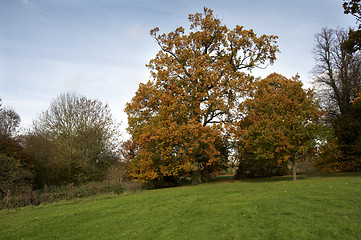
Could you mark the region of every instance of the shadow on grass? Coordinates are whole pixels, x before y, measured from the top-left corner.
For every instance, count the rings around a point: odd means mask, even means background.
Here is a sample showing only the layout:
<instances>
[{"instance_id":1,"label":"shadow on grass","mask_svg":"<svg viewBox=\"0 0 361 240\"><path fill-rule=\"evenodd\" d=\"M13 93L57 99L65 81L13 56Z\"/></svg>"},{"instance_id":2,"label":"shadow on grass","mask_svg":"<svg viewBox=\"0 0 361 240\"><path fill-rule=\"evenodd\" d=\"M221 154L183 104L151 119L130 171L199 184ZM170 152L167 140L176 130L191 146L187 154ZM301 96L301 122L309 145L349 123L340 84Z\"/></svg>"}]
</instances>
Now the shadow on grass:
<instances>
[{"instance_id":1,"label":"shadow on grass","mask_svg":"<svg viewBox=\"0 0 361 240\"><path fill-rule=\"evenodd\" d=\"M237 179L232 175L222 175L214 177L207 183L212 183L233 182L239 182L254 183L275 182L292 182L293 180L293 176L291 175L282 176L268 177L263 178L241 179ZM361 177L361 172L357 172L335 173L325 173L316 172L312 173L302 173L297 175L297 181L301 181L308 180L314 178L323 178L336 177L334 178L341 177Z\"/></svg>"},{"instance_id":2,"label":"shadow on grass","mask_svg":"<svg viewBox=\"0 0 361 240\"><path fill-rule=\"evenodd\" d=\"M311 176L320 177L361 177L361 172L342 172L340 173L317 173Z\"/></svg>"},{"instance_id":3,"label":"shadow on grass","mask_svg":"<svg viewBox=\"0 0 361 240\"><path fill-rule=\"evenodd\" d=\"M235 179L233 175L222 175L220 176L216 176L216 177L211 179L209 182L210 183L228 182L230 182L239 181Z\"/></svg>"},{"instance_id":4,"label":"shadow on grass","mask_svg":"<svg viewBox=\"0 0 361 240\"><path fill-rule=\"evenodd\" d=\"M278 182L293 181L293 176L278 176L276 177L261 178L249 179L245 179L241 180L249 183L253 183L268 182ZM297 181L307 180L311 177L307 175L298 175L297 177Z\"/></svg>"},{"instance_id":5,"label":"shadow on grass","mask_svg":"<svg viewBox=\"0 0 361 240\"><path fill-rule=\"evenodd\" d=\"M335 173L330 173L324 174L326 173L314 172L316 173L298 174L297 177L297 181L308 180L308 179L317 178L325 178L336 177L334 178L341 177L361 177L361 172L355 172ZM293 181L293 177L292 175L289 175L285 176L281 176L266 178L250 179L248 179L240 180L251 183L268 182L278 182L289 181Z\"/></svg>"},{"instance_id":6,"label":"shadow on grass","mask_svg":"<svg viewBox=\"0 0 361 240\"><path fill-rule=\"evenodd\" d=\"M234 176L227 176L217 177L214 182L224 182L228 180L229 182L236 181L241 181L249 183L273 182L280 182L293 181L293 177L292 175L289 175L285 176L279 176L262 178L244 179L235 180ZM318 172L314 173L300 174L297 175L297 181L301 181L310 179L315 178L323 178L336 177L334 178L341 177L361 177L361 172L351 172L326 174Z\"/></svg>"},{"instance_id":7,"label":"shadow on grass","mask_svg":"<svg viewBox=\"0 0 361 240\"><path fill-rule=\"evenodd\" d=\"M252 183L265 182L275 182L288 181L292 181L294 177L290 176L280 176L270 177L260 178L240 179L235 179L235 177L230 175L226 175L228 176L218 176L210 181L210 183L227 182L241 181L246 182ZM298 175L297 178L297 180L305 180L309 178L309 176L303 175Z\"/></svg>"}]
</instances>

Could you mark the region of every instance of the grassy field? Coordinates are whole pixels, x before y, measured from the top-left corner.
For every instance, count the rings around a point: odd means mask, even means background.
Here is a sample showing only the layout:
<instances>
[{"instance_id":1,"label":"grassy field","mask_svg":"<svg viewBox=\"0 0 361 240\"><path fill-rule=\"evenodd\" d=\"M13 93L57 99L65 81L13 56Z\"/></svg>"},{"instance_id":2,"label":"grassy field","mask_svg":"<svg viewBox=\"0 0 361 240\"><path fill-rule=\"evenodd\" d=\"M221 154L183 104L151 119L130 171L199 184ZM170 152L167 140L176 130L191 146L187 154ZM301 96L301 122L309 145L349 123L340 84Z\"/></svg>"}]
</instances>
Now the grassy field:
<instances>
[{"instance_id":1,"label":"grassy field","mask_svg":"<svg viewBox=\"0 0 361 240\"><path fill-rule=\"evenodd\" d=\"M37 206L31 206L19 209L7 210L0 211L0 239L186 239L306 239L360 239L361 233L361 173L323 176L301 176L297 182L292 182L290 177L284 177L258 180L219 182L190 186L145 191L136 193L86 199L81 201L65 201Z\"/></svg>"}]
</instances>

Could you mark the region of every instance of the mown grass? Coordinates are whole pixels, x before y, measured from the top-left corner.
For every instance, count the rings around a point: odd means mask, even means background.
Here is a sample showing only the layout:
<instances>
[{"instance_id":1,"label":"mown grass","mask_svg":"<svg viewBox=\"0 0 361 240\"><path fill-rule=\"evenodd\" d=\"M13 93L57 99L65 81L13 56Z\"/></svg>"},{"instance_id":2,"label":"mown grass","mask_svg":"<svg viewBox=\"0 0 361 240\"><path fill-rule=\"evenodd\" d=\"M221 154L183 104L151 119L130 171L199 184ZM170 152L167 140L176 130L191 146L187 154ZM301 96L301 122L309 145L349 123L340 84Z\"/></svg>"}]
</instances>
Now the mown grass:
<instances>
[{"instance_id":1,"label":"mown grass","mask_svg":"<svg viewBox=\"0 0 361 240\"><path fill-rule=\"evenodd\" d=\"M7 210L0 211L0 239L208 239L344 239L360 239L361 233L361 173L323 176L301 176L298 182L292 182L290 177L285 177L244 181L220 182L191 186L146 191L118 196L112 196L97 198L90 198L80 201L65 201L37 206L31 206L19 209Z\"/></svg>"}]
</instances>

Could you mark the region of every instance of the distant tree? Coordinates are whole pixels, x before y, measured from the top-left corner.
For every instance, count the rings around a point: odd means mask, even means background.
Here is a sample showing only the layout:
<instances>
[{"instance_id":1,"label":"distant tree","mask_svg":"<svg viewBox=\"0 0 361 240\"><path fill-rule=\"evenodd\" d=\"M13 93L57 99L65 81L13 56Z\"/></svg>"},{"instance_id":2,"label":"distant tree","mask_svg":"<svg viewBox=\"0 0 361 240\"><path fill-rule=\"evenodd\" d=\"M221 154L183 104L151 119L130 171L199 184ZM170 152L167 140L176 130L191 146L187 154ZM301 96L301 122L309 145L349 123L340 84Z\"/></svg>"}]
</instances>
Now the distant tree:
<instances>
[{"instance_id":1,"label":"distant tree","mask_svg":"<svg viewBox=\"0 0 361 240\"><path fill-rule=\"evenodd\" d=\"M236 146L236 155L239 160L239 168L237 172L238 177L258 177L271 176L277 174L277 169L281 166L287 163L291 163L293 175L295 181L297 165L315 152L316 142L322 132L322 126L320 122L320 118L322 113L317 103L314 98L314 94L312 90L304 90L301 82L298 77L292 79L288 79L278 74L273 73L263 80L256 80L250 93L249 98L242 103L238 111L241 115L239 121L232 125L231 130Z\"/></svg>"},{"instance_id":2,"label":"distant tree","mask_svg":"<svg viewBox=\"0 0 361 240\"><path fill-rule=\"evenodd\" d=\"M339 170L355 170L360 169L361 165L361 106L360 102L356 101L361 91L361 55L356 52L350 52L344 47L344 43L349 39L347 31L340 29L334 30L326 28L316 35L316 44L314 52L317 63L314 70L314 78L315 82L318 86L318 93L321 97L323 107L327 113L327 122L333 129L334 136L337 140L336 144L338 149L339 155L332 159L337 159ZM330 140L329 142L335 142Z\"/></svg>"},{"instance_id":3,"label":"distant tree","mask_svg":"<svg viewBox=\"0 0 361 240\"><path fill-rule=\"evenodd\" d=\"M0 134L5 135L10 137L14 137L16 133L16 129L19 127L20 121L20 116L13 110L9 108L2 107L2 101L0 98Z\"/></svg>"},{"instance_id":4,"label":"distant tree","mask_svg":"<svg viewBox=\"0 0 361 240\"><path fill-rule=\"evenodd\" d=\"M171 33L158 35L158 27L150 31L151 35L156 41L161 49L156 56L148 65L154 79L145 84L140 84L138 91L126 108L129 125L128 130L139 147L136 158L131 161L132 177L148 181L154 180L159 181L166 179L176 179L193 173L192 179L195 184L206 178L210 171L214 171L224 164L227 159L226 152L227 144L225 140L224 123L231 120L233 111L247 84L252 77L243 72L258 67L265 67L276 59L277 46L276 41L277 37L263 35L259 37L251 30L247 30L238 25L232 30L228 29L213 13L211 9L204 8L204 13L189 14L190 28L188 32L181 26Z\"/></svg>"},{"instance_id":5,"label":"distant tree","mask_svg":"<svg viewBox=\"0 0 361 240\"><path fill-rule=\"evenodd\" d=\"M42 113L40 117L34 122L34 128L32 133L28 137L27 146L32 149L37 156L37 165L43 168L42 172L50 171L55 174L56 182L52 182L51 178L46 180L50 184L75 183L80 183L93 180L101 180L109 166L116 160L115 151L117 147L118 139L117 125L113 119L109 107L103 104L98 100L91 100L81 96L71 93L66 93L53 100L48 110Z\"/></svg>"}]
</instances>

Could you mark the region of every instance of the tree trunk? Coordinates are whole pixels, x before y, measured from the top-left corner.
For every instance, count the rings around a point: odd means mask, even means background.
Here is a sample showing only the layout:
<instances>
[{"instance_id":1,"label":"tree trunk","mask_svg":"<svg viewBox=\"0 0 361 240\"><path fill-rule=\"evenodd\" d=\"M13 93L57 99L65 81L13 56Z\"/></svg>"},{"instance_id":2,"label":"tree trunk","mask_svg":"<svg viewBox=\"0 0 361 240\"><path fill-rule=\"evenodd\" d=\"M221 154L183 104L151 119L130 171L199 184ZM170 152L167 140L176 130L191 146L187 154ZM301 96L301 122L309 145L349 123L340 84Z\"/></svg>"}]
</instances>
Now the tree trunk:
<instances>
[{"instance_id":1,"label":"tree trunk","mask_svg":"<svg viewBox=\"0 0 361 240\"><path fill-rule=\"evenodd\" d=\"M297 163L295 162L294 161L292 169L293 175L293 181L296 181L297 179Z\"/></svg>"},{"instance_id":2,"label":"tree trunk","mask_svg":"<svg viewBox=\"0 0 361 240\"><path fill-rule=\"evenodd\" d=\"M202 183L202 174L201 169L199 165L200 164L194 164L192 172L192 185L196 185Z\"/></svg>"}]
</instances>

